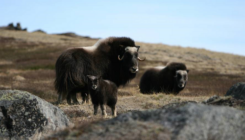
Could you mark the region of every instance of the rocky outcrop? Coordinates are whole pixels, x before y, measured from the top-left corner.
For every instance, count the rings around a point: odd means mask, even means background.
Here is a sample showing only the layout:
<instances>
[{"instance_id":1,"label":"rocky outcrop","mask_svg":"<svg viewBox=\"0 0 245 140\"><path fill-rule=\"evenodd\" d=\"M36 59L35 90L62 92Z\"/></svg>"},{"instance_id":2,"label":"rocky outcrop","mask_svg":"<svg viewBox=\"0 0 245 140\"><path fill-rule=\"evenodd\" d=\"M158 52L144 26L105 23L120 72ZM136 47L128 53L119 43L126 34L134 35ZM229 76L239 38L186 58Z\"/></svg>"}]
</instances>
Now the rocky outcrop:
<instances>
[{"instance_id":1,"label":"rocky outcrop","mask_svg":"<svg viewBox=\"0 0 245 140\"><path fill-rule=\"evenodd\" d=\"M9 25L7 26L0 27L0 29L9 30L14 30L23 31L27 31L27 28L22 28L20 23L17 23L15 27L13 23L9 23L11 24L7 24Z\"/></svg>"},{"instance_id":2,"label":"rocky outcrop","mask_svg":"<svg viewBox=\"0 0 245 140\"><path fill-rule=\"evenodd\" d=\"M244 100L245 98L245 82L240 82L242 83L238 83L232 86L227 92L225 96L231 96L236 99L240 99Z\"/></svg>"},{"instance_id":3,"label":"rocky outcrop","mask_svg":"<svg viewBox=\"0 0 245 140\"><path fill-rule=\"evenodd\" d=\"M233 108L227 107L216 106L199 104L195 103L189 103L183 106L179 105L169 106L164 109L151 110L145 111L136 111L120 115L113 119L103 122L96 123L89 126L83 127L78 128L80 129L67 130L62 133L58 133L64 135L53 135L48 138L54 138L81 139L87 140L92 139L108 139L113 140L120 139L118 140L127 139L138 139L149 140L153 139L180 140L241 140L245 139L245 133L244 135L245 127L244 123L245 121L245 115L244 111L238 110Z\"/></svg>"},{"instance_id":4,"label":"rocky outcrop","mask_svg":"<svg viewBox=\"0 0 245 140\"><path fill-rule=\"evenodd\" d=\"M39 139L45 136L53 131L61 129L71 125L70 121L67 117L63 112L63 111L42 99L29 93L24 91L12 90L1 90L0 93L0 137L4 138L19 139Z\"/></svg>"}]
</instances>

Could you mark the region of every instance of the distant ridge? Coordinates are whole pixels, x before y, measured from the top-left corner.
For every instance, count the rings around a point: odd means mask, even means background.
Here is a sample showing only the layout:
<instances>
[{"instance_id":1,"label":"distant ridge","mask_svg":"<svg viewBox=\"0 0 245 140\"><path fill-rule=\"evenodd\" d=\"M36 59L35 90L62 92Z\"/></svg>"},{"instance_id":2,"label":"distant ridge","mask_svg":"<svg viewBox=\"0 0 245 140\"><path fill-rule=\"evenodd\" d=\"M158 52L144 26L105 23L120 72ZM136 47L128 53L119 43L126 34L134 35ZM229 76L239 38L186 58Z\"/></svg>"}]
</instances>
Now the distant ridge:
<instances>
[{"instance_id":1,"label":"distant ridge","mask_svg":"<svg viewBox=\"0 0 245 140\"><path fill-rule=\"evenodd\" d=\"M70 37L81 38L95 39L100 39L98 38L92 38L89 36L85 36L77 35L76 33L70 32L66 32L68 33L64 33L54 34L55 35L61 35Z\"/></svg>"}]
</instances>

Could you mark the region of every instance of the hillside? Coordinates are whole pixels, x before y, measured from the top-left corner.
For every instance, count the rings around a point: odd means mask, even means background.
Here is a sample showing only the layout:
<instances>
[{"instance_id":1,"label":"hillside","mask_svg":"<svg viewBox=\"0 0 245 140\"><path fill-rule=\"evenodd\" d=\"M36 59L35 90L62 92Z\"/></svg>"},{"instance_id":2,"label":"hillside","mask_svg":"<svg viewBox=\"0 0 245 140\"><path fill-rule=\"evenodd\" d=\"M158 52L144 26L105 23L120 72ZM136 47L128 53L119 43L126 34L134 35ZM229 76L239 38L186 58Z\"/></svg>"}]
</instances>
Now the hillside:
<instances>
[{"instance_id":1,"label":"hillside","mask_svg":"<svg viewBox=\"0 0 245 140\"><path fill-rule=\"evenodd\" d=\"M229 88L234 84L238 82L245 81L245 57L229 54L214 52L202 49L189 48L185 48L178 46L172 46L161 44L152 44L140 42L135 43L140 46L140 56L146 58L146 61L139 63L140 69L137 77L133 80L125 87L121 87L119 88L118 115L133 110L140 110L158 108L169 103L174 103L182 101L195 101L199 102L204 100L213 95L224 95ZM55 76L54 67L57 58L65 49L72 47L91 46L99 40L86 37L75 37L64 35L53 35L36 32L31 33L24 31L18 31L0 30L0 89L16 89L28 91L50 102L53 102L57 100L57 95L53 84ZM185 89L178 95L155 94L153 95L143 95L139 93L138 84L141 76L146 69L157 66L166 64L169 62L184 62L190 70L189 77L189 81ZM59 107L66 112L73 121L79 121L83 122L101 119L101 116L93 117L92 112L92 104L69 106L65 102ZM109 109L107 114L110 114Z\"/></svg>"}]
</instances>

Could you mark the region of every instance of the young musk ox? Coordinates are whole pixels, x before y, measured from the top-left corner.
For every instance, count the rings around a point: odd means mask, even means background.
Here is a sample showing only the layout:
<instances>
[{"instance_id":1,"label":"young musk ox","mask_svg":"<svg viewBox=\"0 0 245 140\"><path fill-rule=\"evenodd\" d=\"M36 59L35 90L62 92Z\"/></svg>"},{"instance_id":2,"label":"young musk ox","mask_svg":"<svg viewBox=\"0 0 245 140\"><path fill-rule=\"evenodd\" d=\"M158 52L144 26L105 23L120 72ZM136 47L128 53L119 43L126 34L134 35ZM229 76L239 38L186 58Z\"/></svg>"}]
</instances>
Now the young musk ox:
<instances>
[{"instance_id":1,"label":"young musk ox","mask_svg":"<svg viewBox=\"0 0 245 140\"><path fill-rule=\"evenodd\" d=\"M116 107L117 99L117 86L112 82L108 80L104 80L100 77L102 76L97 76L87 75L87 76L89 80L88 87L89 85L89 91L93 105L94 105L94 115L98 114L97 113L98 107L100 106L102 113L103 116L106 116L106 109L105 105L108 105L111 109L113 117L117 115L115 105Z\"/></svg>"},{"instance_id":2,"label":"young musk ox","mask_svg":"<svg viewBox=\"0 0 245 140\"><path fill-rule=\"evenodd\" d=\"M146 71L141 78L140 83L140 92L144 94L151 93L157 93L161 92L178 94L180 91L184 89L188 80L188 75L189 69L188 71L184 63L170 63L165 67L158 67L152 68Z\"/></svg>"},{"instance_id":3,"label":"young musk ox","mask_svg":"<svg viewBox=\"0 0 245 140\"><path fill-rule=\"evenodd\" d=\"M88 100L88 88L87 86L88 82L87 75L101 75L105 79L107 79L115 83L117 86L124 85L136 76L136 74L138 71L138 60L140 61L144 60L138 57L138 53L140 46L136 46L134 41L132 39L125 37L110 37L103 40L98 41L94 46L90 47L81 47L77 48L69 49L62 53L57 60L55 65L56 71L55 88L59 95L57 103L58 105L66 96L68 104L71 104L71 98L74 104L79 104L76 97L77 92L82 92L83 103L87 97Z\"/></svg>"}]
</instances>

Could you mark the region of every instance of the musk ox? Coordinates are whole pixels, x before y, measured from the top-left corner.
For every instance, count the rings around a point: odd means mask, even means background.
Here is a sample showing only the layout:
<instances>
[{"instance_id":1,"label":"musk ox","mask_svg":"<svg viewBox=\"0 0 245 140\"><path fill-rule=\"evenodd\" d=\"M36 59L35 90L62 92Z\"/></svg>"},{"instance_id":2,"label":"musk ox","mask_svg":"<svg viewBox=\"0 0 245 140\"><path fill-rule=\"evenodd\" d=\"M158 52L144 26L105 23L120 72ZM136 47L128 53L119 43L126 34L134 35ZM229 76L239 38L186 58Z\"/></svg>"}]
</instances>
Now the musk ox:
<instances>
[{"instance_id":1,"label":"musk ox","mask_svg":"<svg viewBox=\"0 0 245 140\"><path fill-rule=\"evenodd\" d=\"M189 69L188 71L184 63L170 63L165 67L158 67L152 68L146 71L141 78L140 83L140 92L144 94L151 93L157 93L161 92L178 94L181 90L183 90L188 80L188 75Z\"/></svg>"},{"instance_id":2,"label":"musk ox","mask_svg":"<svg viewBox=\"0 0 245 140\"><path fill-rule=\"evenodd\" d=\"M82 93L83 100L88 97L88 89L87 85L88 81L87 75L101 75L105 79L107 79L115 83L117 86L124 85L136 76L136 74L138 71L138 60L144 60L139 58L138 53L140 46L136 46L134 41L132 39L125 37L110 37L103 40L98 41L94 46L90 47L82 47L69 49L62 53L58 58L55 65L56 71L55 88L59 95L57 103L58 105L66 96L68 104L71 104L71 98L74 104L79 104L76 97L77 91Z\"/></svg>"},{"instance_id":3,"label":"musk ox","mask_svg":"<svg viewBox=\"0 0 245 140\"><path fill-rule=\"evenodd\" d=\"M87 75L89 81L88 83L89 91L93 105L94 105L94 115L98 114L97 113L98 107L100 106L102 113L103 116L106 116L106 109L105 105L108 105L111 109L113 117L117 115L115 105L116 107L117 99L117 86L112 82L108 80L104 80L99 76Z\"/></svg>"}]
</instances>

